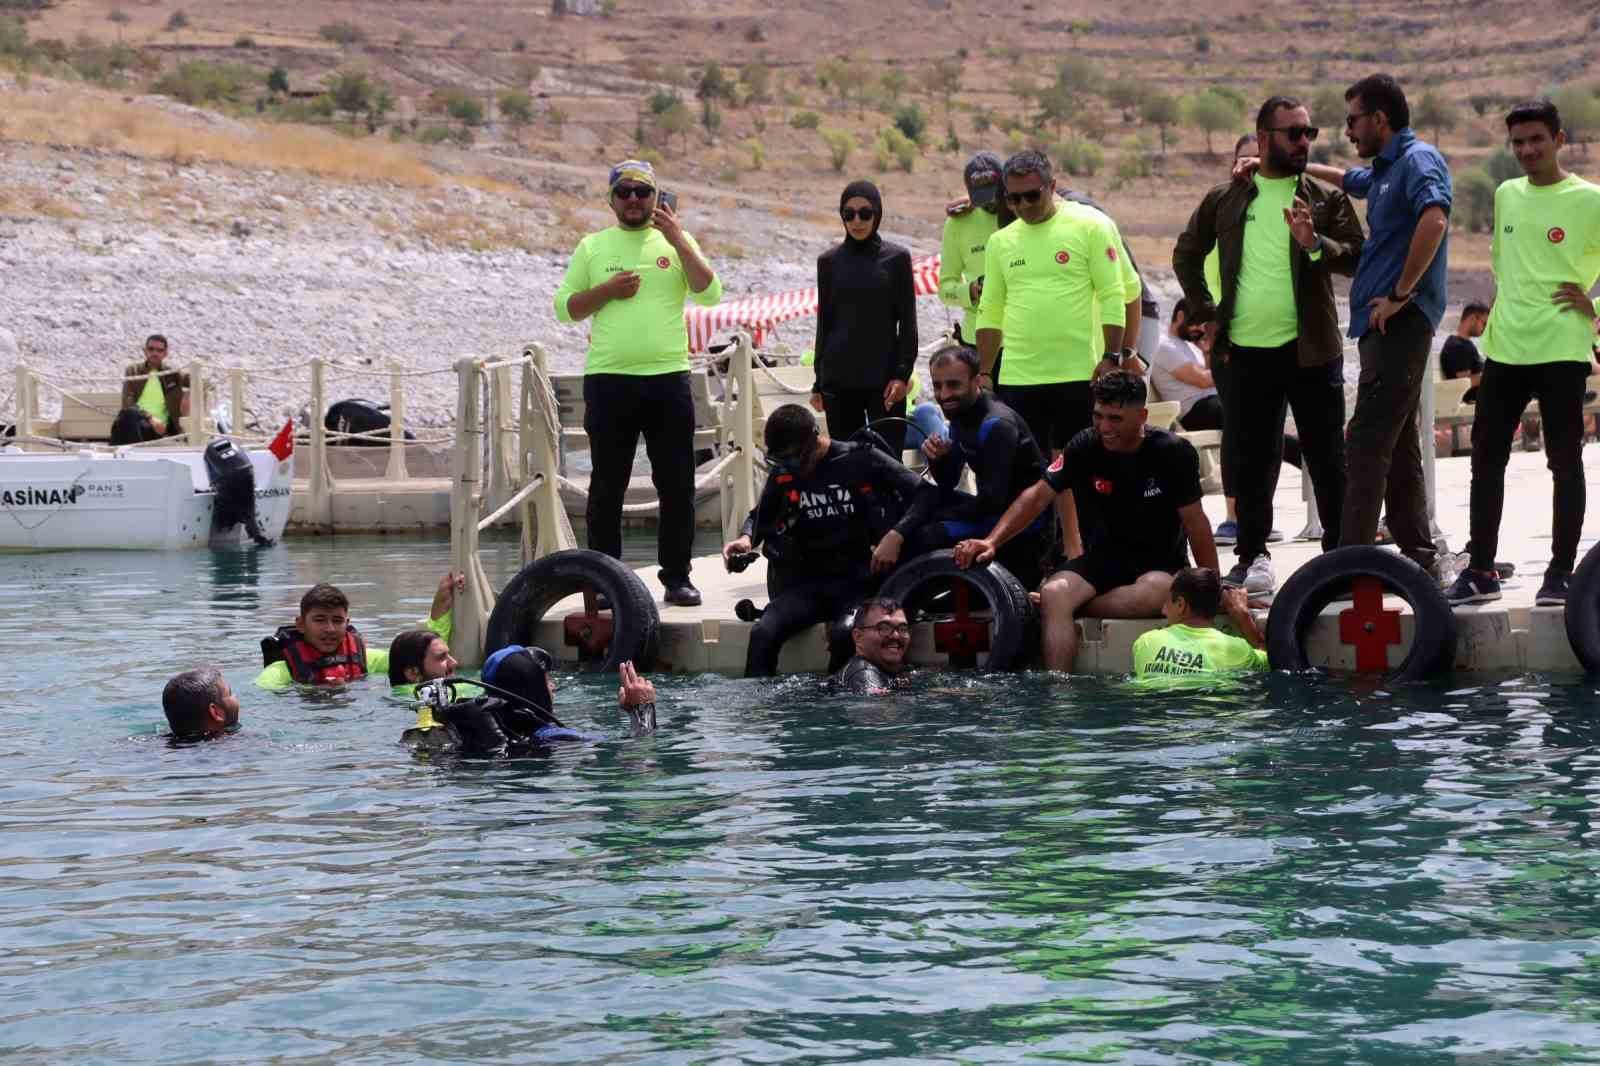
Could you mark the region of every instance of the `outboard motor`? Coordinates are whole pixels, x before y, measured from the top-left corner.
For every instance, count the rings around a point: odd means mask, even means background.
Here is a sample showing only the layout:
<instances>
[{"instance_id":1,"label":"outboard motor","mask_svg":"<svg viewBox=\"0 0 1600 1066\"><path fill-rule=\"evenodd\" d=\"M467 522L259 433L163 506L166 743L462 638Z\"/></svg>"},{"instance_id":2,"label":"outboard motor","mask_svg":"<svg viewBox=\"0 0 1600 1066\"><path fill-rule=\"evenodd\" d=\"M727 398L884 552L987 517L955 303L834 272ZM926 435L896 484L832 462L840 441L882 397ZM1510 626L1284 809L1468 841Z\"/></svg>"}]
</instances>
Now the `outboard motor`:
<instances>
[{"instance_id":1,"label":"outboard motor","mask_svg":"<svg viewBox=\"0 0 1600 1066\"><path fill-rule=\"evenodd\" d=\"M332 404L327 410L324 421L325 427L328 431L341 434L354 433L386 434L391 425L391 418L387 404L380 404L364 399L347 399ZM389 442L387 437L351 437L333 443L340 445L365 446L386 446ZM416 436L407 430L403 439L414 440Z\"/></svg>"},{"instance_id":2,"label":"outboard motor","mask_svg":"<svg viewBox=\"0 0 1600 1066\"><path fill-rule=\"evenodd\" d=\"M255 480L253 468L248 456L239 450L230 439L218 438L207 445L203 456L214 496L212 528L211 533L213 537L231 530L235 525L242 524L255 543L263 547L269 546L274 542L262 533L256 512Z\"/></svg>"}]
</instances>

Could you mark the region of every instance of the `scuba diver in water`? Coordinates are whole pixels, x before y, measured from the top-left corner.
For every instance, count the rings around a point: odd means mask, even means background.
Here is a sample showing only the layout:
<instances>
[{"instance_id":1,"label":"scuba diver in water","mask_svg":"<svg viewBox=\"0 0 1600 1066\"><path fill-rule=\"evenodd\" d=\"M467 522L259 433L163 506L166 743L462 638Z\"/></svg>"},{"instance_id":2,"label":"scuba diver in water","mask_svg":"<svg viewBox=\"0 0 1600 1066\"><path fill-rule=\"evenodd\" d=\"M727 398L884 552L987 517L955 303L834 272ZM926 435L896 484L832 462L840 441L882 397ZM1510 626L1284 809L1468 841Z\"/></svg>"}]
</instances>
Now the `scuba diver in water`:
<instances>
[{"instance_id":1,"label":"scuba diver in water","mask_svg":"<svg viewBox=\"0 0 1600 1066\"><path fill-rule=\"evenodd\" d=\"M280 627L272 636L262 640L263 669L254 680L257 686L266 689L281 689L297 683L319 685L336 684L390 671L392 653L369 648L360 632L349 621L349 599L334 585L320 582L301 597L298 617L293 625ZM425 628L447 643L452 629L452 615L455 595L464 585L464 577L453 570L440 579Z\"/></svg>"},{"instance_id":2,"label":"scuba diver in water","mask_svg":"<svg viewBox=\"0 0 1600 1066\"><path fill-rule=\"evenodd\" d=\"M835 683L845 691L881 695L905 683L913 669L906 660L912 630L905 609L894 599L873 597L864 601L855 611L851 631L855 654L835 676Z\"/></svg>"},{"instance_id":3,"label":"scuba diver in water","mask_svg":"<svg viewBox=\"0 0 1600 1066\"><path fill-rule=\"evenodd\" d=\"M534 754L558 742L599 742L611 737L570 729L555 716L553 709L555 686L550 674L555 662L543 648L512 645L493 653L484 664L481 682L463 678L444 678L419 685L417 694L422 700L416 725L402 735L401 741L416 752L481 757L516 757ZM629 735L637 737L653 732L656 726L655 693L652 682L639 676L631 661L620 665L618 703L629 714ZM484 694L468 698L453 698L458 686L472 686L484 690Z\"/></svg>"}]
</instances>

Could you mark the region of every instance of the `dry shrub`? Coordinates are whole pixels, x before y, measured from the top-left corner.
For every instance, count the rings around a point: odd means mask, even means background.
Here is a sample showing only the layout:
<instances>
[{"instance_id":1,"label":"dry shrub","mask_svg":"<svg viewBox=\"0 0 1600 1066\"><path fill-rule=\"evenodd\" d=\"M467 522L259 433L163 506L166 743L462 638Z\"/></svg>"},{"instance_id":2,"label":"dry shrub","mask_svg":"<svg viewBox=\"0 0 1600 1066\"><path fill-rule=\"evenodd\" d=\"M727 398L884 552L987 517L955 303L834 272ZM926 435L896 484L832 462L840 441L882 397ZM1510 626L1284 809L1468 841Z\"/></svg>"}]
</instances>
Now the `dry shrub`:
<instances>
[{"instance_id":1,"label":"dry shrub","mask_svg":"<svg viewBox=\"0 0 1600 1066\"><path fill-rule=\"evenodd\" d=\"M252 169L289 169L344 181L386 182L415 187L439 186L443 178L408 149L377 141L353 140L315 129L286 125L248 124L244 130L198 127L154 107L133 105L111 94L72 90L61 85L49 95L0 91L0 112L6 115L14 137L25 141L120 151L186 166L197 158Z\"/></svg>"}]
</instances>

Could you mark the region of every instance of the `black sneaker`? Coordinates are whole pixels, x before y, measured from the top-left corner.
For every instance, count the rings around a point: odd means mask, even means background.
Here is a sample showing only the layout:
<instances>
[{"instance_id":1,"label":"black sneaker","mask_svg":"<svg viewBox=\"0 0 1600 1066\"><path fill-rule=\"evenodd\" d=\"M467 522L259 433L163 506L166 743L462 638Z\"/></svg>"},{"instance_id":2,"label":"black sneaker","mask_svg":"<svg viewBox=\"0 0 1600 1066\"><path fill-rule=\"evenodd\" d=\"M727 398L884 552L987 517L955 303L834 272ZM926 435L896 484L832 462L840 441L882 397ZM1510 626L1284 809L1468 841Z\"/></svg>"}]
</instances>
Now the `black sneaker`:
<instances>
[{"instance_id":1,"label":"black sneaker","mask_svg":"<svg viewBox=\"0 0 1600 1066\"><path fill-rule=\"evenodd\" d=\"M1562 575L1547 575L1544 580L1536 596L1535 601L1536 606L1564 606L1567 599L1569 577Z\"/></svg>"},{"instance_id":2,"label":"black sneaker","mask_svg":"<svg viewBox=\"0 0 1600 1066\"><path fill-rule=\"evenodd\" d=\"M1500 583L1497 577L1468 569L1461 572L1454 583L1446 592L1446 599L1453 606L1457 606L1494 601L1501 598Z\"/></svg>"},{"instance_id":3,"label":"black sneaker","mask_svg":"<svg viewBox=\"0 0 1600 1066\"><path fill-rule=\"evenodd\" d=\"M663 601L669 605L686 607L702 605L702 596L698 589L687 579L682 579L667 586Z\"/></svg>"},{"instance_id":4,"label":"black sneaker","mask_svg":"<svg viewBox=\"0 0 1600 1066\"><path fill-rule=\"evenodd\" d=\"M1221 578L1221 584L1227 587L1244 588L1250 573L1250 563L1240 560Z\"/></svg>"}]
</instances>

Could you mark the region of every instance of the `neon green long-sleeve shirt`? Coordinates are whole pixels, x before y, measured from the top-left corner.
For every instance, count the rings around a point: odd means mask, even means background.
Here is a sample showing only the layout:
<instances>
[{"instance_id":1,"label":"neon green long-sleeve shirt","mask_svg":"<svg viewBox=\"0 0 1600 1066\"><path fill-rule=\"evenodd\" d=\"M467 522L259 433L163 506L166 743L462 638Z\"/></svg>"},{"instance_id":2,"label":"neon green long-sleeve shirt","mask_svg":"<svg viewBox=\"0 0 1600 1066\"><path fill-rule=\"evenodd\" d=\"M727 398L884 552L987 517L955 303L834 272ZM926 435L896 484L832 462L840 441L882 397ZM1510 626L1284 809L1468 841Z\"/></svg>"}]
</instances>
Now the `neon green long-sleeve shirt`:
<instances>
[{"instance_id":1,"label":"neon green long-sleeve shirt","mask_svg":"<svg viewBox=\"0 0 1600 1066\"><path fill-rule=\"evenodd\" d=\"M291 687L294 683L287 663L281 660L264 668L253 681L256 686L269 690L278 690ZM366 668L368 676L387 676L390 660L389 651L369 646L366 651ZM435 633L447 643L453 631L453 609L436 619L430 618L423 621L422 627Z\"/></svg>"}]
</instances>

